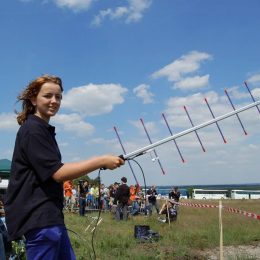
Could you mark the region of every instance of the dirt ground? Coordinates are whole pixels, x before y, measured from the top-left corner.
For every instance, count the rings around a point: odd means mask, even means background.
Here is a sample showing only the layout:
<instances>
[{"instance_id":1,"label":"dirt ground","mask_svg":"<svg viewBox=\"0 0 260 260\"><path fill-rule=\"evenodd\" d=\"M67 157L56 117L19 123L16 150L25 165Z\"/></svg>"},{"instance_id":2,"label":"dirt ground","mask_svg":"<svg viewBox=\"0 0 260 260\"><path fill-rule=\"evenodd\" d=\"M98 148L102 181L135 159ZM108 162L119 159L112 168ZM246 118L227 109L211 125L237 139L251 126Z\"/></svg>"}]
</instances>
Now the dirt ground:
<instances>
[{"instance_id":1,"label":"dirt ground","mask_svg":"<svg viewBox=\"0 0 260 260\"><path fill-rule=\"evenodd\" d=\"M225 260L242 260L249 259L251 260L256 259L260 259L260 244L259 242L252 245L248 245L230 246L224 246L223 249L223 256ZM202 252L200 252L201 255L204 259L204 257L209 260L216 260L220 259L219 248L215 248L217 249L206 250Z\"/></svg>"}]
</instances>

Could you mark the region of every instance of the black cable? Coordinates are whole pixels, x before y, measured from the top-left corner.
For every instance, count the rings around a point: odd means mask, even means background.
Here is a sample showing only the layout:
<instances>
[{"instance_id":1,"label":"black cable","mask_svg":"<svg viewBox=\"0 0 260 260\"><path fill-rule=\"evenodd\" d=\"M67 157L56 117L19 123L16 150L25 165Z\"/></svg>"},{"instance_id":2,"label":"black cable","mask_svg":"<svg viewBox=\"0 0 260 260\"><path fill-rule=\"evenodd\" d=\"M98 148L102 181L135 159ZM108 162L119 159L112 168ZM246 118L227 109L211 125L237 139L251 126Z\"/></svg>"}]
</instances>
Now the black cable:
<instances>
[{"instance_id":1,"label":"black cable","mask_svg":"<svg viewBox=\"0 0 260 260\"><path fill-rule=\"evenodd\" d=\"M100 219L102 209L101 200L101 192L100 185L101 187L101 182L100 178L101 170L105 170L103 169L99 169L98 175L99 193L98 203L99 207L98 216L92 235L91 243L92 247L93 254L94 256L94 260L96 260L96 254L94 244L94 238L97 226ZM144 191L145 207L145 211L147 206L146 203L146 191L147 187L146 185L146 181L143 169L142 168L138 161L137 161L134 159L128 159L134 161L139 167L142 173L143 178L144 182Z\"/></svg>"},{"instance_id":2,"label":"black cable","mask_svg":"<svg viewBox=\"0 0 260 260\"><path fill-rule=\"evenodd\" d=\"M143 178L144 182L144 192L145 206L145 215L146 213L147 208L146 199L146 188L147 190L145 175L143 170L141 166L138 161L137 161L134 159L128 159L134 161L139 167L142 173Z\"/></svg>"},{"instance_id":3,"label":"black cable","mask_svg":"<svg viewBox=\"0 0 260 260\"><path fill-rule=\"evenodd\" d=\"M85 241L83 242L87 242L85 238L81 236L76 232L70 229L66 228L66 230L76 235L79 239ZM92 260L91 254L89 252L90 259Z\"/></svg>"}]
</instances>

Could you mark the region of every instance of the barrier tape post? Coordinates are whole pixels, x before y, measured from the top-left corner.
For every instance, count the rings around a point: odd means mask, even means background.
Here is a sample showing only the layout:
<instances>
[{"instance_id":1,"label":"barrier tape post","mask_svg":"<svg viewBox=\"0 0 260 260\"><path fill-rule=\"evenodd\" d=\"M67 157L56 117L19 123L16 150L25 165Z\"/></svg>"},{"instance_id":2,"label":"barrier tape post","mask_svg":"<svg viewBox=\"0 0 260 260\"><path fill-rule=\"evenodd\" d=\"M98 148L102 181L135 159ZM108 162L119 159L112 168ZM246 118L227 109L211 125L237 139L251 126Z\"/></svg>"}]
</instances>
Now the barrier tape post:
<instances>
[{"instance_id":1,"label":"barrier tape post","mask_svg":"<svg viewBox=\"0 0 260 260\"><path fill-rule=\"evenodd\" d=\"M167 210L168 222L170 228L170 221L169 210L169 205L168 204L169 202L167 198L166 203Z\"/></svg>"},{"instance_id":2,"label":"barrier tape post","mask_svg":"<svg viewBox=\"0 0 260 260\"><path fill-rule=\"evenodd\" d=\"M220 199L219 204L219 222L220 238L220 260L221 260L225 259L223 257L223 233L222 218L222 202Z\"/></svg>"}]
</instances>

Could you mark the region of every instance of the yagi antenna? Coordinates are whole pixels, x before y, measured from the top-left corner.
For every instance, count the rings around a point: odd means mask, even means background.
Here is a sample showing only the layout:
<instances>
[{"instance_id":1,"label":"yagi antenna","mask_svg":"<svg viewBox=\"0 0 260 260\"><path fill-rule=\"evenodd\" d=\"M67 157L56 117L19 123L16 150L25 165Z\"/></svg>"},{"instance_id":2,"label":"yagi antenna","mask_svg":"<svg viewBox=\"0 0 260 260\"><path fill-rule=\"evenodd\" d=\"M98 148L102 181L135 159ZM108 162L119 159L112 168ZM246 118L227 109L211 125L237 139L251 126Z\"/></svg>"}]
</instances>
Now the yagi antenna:
<instances>
[{"instance_id":1,"label":"yagi antenna","mask_svg":"<svg viewBox=\"0 0 260 260\"><path fill-rule=\"evenodd\" d=\"M236 114L238 120L243 130L245 135L247 135L247 133L244 127L240 118L238 114ZM225 95L226 94L231 105L234 111L236 110L228 93L226 89L225 91Z\"/></svg>"},{"instance_id":2,"label":"yagi antenna","mask_svg":"<svg viewBox=\"0 0 260 260\"><path fill-rule=\"evenodd\" d=\"M195 133L200 144L203 151L204 153L206 151L198 134L196 130L194 130ZM184 109L187 115L192 126L194 127L194 125L189 114L187 109L185 105L184 108Z\"/></svg>"},{"instance_id":3,"label":"yagi antenna","mask_svg":"<svg viewBox=\"0 0 260 260\"><path fill-rule=\"evenodd\" d=\"M233 111L217 117L214 117L213 119L203 123L196 126L194 126L188 129L158 141L149 145L127 154L123 154L122 157L126 160L132 159L138 156L142 155L147 152L146 151L154 148L171 141L175 140L180 137L184 136L188 134L196 131L212 124L215 124L220 121L235 115L239 118L239 122L241 122L242 127L242 123L238 115L240 113L247 110L257 106L260 105L260 101L256 101L246 106L236 109L232 104L233 110ZM244 133L246 133L243 126ZM230 101L232 100L229 97Z\"/></svg>"},{"instance_id":4,"label":"yagi antenna","mask_svg":"<svg viewBox=\"0 0 260 260\"><path fill-rule=\"evenodd\" d=\"M218 122L215 122L220 134L221 134L222 140L223 138L224 143L228 143L227 142L219 126ZM204 99L211 114L214 119L215 117L211 108L206 98Z\"/></svg>"},{"instance_id":5,"label":"yagi antenna","mask_svg":"<svg viewBox=\"0 0 260 260\"><path fill-rule=\"evenodd\" d=\"M175 139L173 139L174 142L178 152L181 158L183 163L185 162L185 161L180 150L178 145ZM166 118L165 114L163 112L162 115L166 124L167 127L171 135L172 137L173 135L173 134Z\"/></svg>"},{"instance_id":6,"label":"yagi antenna","mask_svg":"<svg viewBox=\"0 0 260 260\"><path fill-rule=\"evenodd\" d=\"M160 161L156 151L155 149L153 150L155 157L156 158L152 158L152 161L156 161L157 160L163 174L165 174L165 172ZM145 132L150 143L151 145L152 143L152 142L147 130L144 123L143 119L140 119L141 122L143 126Z\"/></svg>"}]
</instances>

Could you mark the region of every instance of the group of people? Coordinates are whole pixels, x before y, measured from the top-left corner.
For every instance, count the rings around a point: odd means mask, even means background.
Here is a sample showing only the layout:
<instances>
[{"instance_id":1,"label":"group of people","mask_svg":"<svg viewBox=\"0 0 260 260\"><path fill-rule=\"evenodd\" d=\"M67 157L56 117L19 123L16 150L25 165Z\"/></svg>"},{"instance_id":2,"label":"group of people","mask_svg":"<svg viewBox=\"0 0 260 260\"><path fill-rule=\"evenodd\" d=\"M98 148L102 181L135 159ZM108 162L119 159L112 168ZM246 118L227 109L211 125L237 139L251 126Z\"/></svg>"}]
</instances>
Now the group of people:
<instances>
[{"instance_id":1,"label":"group of people","mask_svg":"<svg viewBox=\"0 0 260 260\"><path fill-rule=\"evenodd\" d=\"M91 184L85 180L79 180L76 186L72 181L65 181L63 185L64 191L64 208L72 212L78 211L80 216L84 216L87 210L99 209L111 211L115 213L115 220L127 220L129 215L135 216L142 213L142 214L151 216L154 208L157 214L165 214L166 204L165 204L160 208L158 201L158 195L155 185L151 186L145 193L141 188L139 184L128 186L126 177L121 177L121 183L116 182L108 187L103 184L99 185ZM170 200L177 202L179 201L180 193L176 186L169 194L168 207L170 209L174 207Z\"/></svg>"},{"instance_id":2,"label":"group of people","mask_svg":"<svg viewBox=\"0 0 260 260\"><path fill-rule=\"evenodd\" d=\"M63 186L64 190L64 208L72 212L76 212L78 208L80 216L84 216L85 215L86 207L90 209L98 209L100 205L98 204L101 204L101 208L107 208L106 203L105 197L106 197L107 190L103 184L100 190L98 185L91 184L86 180L79 180L77 184L78 185L74 185L72 181L70 180L69 180L64 182ZM99 192L102 191L102 197L100 198Z\"/></svg>"},{"instance_id":3,"label":"group of people","mask_svg":"<svg viewBox=\"0 0 260 260\"><path fill-rule=\"evenodd\" d=\"M116 206L116 220L127 220L129 212L132 216L142 213L151 217L154 207L158 215L165 215L164 220L160 217L157 219L163 222L171 222L177 220L178 208L178 204L181 194L177 186L173 188L168 195L166 202L161 205L158 202L158 194L155 186L154 185L149 188L146 193L141 190L139 185L131 185L129 188L127 184L127 180L124 176L121 180L121 184L118 188L116 192L114 203Z\"/></svg>"},{"instance_id":4,"label":"group of people","mask_svg":"<svg viewBox=\"0 0 260 260\"><path fill-rule=\"evenodd\" d=\"M136 215L139 211L140 208L139 203L139 199L141 198L139 185L135 185L128 186L126 177L121 177L121 183L116 182L113 184L107 187L103 184L100 185L96 184L91 184L85 180L79 180L76 186L71 180L65 181L63 185L64 191L64 208L69 211L74 212L79 211L79 216L84 216L87 210L101 209L104 210L112 210L117 206L125 212L126 207L132 206L131 214ZM126 218L126 214L123 214L125 220ZM119 217L119 212L115 215ZM120 220L120 217L116 218Z\"/></svg>"},{"instance_id":5,"label":"group of people","mask_svg":"<svg viewBox=\"0 0 260 260\"><path fill-rule=\"evenodd\" d=\"M133 216L140 214L151 216L155 208L157 215L165 215L164 220L160 217L157 219L163 222L174 221L177 217L177 206L180 196L180 192L176 186L171 190L165 203L158 203L158 193L154 185L149 188L145 193L141 188L139 184L128 186L126 177L121 177L121 183L116 182L108 187L103 184L99 187L98 185L91 185L88 181L80 180L76 188L71 181L64 182L64 207L74 212L78 209L80 216L84 216L87 208L89 210L97 209L108 210L113 212L116 220L127 220L130 213Z\"/></svg>"}]
</instances>

